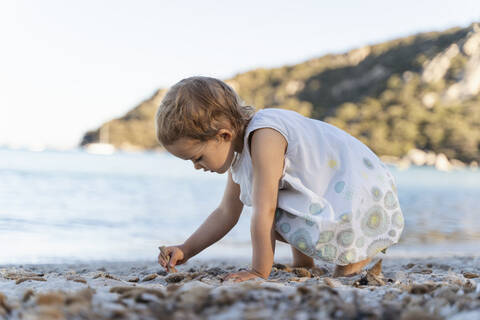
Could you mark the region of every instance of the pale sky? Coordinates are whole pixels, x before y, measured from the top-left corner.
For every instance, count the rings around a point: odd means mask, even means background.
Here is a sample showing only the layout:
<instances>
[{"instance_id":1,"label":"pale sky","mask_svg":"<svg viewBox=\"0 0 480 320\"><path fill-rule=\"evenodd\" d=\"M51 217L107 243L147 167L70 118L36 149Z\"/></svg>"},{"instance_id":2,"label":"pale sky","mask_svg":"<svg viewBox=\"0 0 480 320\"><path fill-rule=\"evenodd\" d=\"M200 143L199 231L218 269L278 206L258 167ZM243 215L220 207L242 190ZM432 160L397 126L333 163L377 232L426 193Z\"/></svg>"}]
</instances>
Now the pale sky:
<instances>
[{"instance_id":1,"label":"pale sky","mask_svg":"<svg viewBox=\"0 0 480 320\"><path fill-rule=\"evenodd\" d=\"M456 26L465 27L475 21L480 21L480 0L418 0L390 1L384 0L344 1L275 1L248 0L236 1L84 0L80 1L54 0L0 0L0 145L21 146L41 145L65 148L76 146L85 132L114 117L120 116L161 87L168 87L186 76L205 75L226 79L238 73L258 67L273 67L297 63L328 53L338 53L368 44L372 44L423 31L438 31Z\"/></svg>"}]
</instances>

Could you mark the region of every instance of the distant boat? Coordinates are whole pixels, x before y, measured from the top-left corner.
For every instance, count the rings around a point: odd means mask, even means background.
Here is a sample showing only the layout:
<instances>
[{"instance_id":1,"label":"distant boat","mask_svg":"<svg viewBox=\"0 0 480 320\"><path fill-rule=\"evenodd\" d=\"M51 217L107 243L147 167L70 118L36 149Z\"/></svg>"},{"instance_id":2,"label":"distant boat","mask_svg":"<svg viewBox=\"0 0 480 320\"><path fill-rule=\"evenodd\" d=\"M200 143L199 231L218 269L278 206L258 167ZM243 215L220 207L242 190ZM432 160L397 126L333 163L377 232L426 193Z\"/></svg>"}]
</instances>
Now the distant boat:
<instances>
[{"instance_id":1,"label":"distant boat","mask_svg":"<svg viewBox=\"0 0 480 320\"><path fill-rule=\"evenodd\" d=\"M116 150L115 146L109 143L108 144L109 138L109 126L108 122L105 126L100 128L100 141L95 143L92 143L85 145L85 149L88 153L102 155L109 155L113 154Z\"/></svg>"}]
</instances>

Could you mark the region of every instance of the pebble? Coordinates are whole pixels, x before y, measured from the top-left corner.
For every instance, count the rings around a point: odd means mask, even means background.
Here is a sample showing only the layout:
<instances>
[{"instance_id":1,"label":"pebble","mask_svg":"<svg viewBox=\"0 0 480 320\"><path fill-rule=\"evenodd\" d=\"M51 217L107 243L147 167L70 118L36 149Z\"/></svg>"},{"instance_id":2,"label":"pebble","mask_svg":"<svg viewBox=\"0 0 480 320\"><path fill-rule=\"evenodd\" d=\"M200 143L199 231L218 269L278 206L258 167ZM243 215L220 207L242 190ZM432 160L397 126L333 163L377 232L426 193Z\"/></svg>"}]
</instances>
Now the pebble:
<instances>
[{"instance_id":1,"label":"pebble","mask_svg":"<svg viewBox=\"0 0 480 320\"><path fill-rule=\"evenodd\" d=\"M139 277L134 276L136 277L131 277L127 279L128 282L132 282L134 283L139 282Z\"/></svg>"},{"instance_id":2,"label":"pebble","mask_svg":"<svg viewBox=\"0 0 480 320\"><path fill-rule=\"evenodd\" d=\"M86 279L79 276L69 276L65 279L76 282L81 283L87 284L87 283Z\"/></svg>"},{"instance_id":3,"label":"pebble","mask_svg":"<svg viewBox=\"0 0 480 320\"><path fill-rule=\"evenodd\" d=\"M40 277L23 277L25 278L21 278L17 279L15 283L17 284L17 285L22 283L26 281L48 281L44 278Z\"/></svg>"},{"instance_id":4,"label":"pebble","mask_svg":"<svg viewBox=\"0 0 480 320\"><path fill-rule=\"evenodd\" d=\"M174 273L176 274L171 274L166 277L165 280L166 282L171 283L177 283L185 279L185 274L181 273Z\"/></svg>"},{"instance_id":5,"label":"pebble","mask_svg":"<svg viewBox=\"0 0 480 320\"><path fill-rule=\"evenodd\" d=\"M335 288L340 287L343 285L339 280L330 278L328 277L324 277L326 278L323 278L324 283L331 288Z\"/></svg>"},{"instance_id":6,"label":"pebble","mask_svg":"<svg viewBox=\"0 0 480 320\"><path fill-rule=\"evenodd\" d=\"M302 268L298 267L297 268L293 268L293 273L299 277L306 277L311 278L312 276L312 275L306 268Z\"/></svg>"},{"instance_id":7,"label":"pebble","mask_svg":"<svg viewBox=\"0 0 480 320\"><path fill-rule=\"evenodd\" d=\"M141 281L144 282L153 280L158 277L158 274L154 273L155 274L150 274L146 276L144 278L143 277Z\"/></svg>"},{"instance_id":8,"label":"pebble","mask_svg":"<svg viewBox=\"0 0 480 320\"><path fill-rule=\"evenodd\" d=\"M470 272L463 272L463 275L464 277L469 279L478 278L479 276L478 274Z\"/></svg>"},{"instance_id":9,"label":"pebble","mask_svg":"<svg viewBox=\"0 0 480 320\"><path fill-rule=\"evenodd\" d=\"M415 294L424 294L429 293L436 289L436 285L433 283L426 282L424 283L416 283L412 285L409 291L410 293Z\"/></svg>"}]
</instances>

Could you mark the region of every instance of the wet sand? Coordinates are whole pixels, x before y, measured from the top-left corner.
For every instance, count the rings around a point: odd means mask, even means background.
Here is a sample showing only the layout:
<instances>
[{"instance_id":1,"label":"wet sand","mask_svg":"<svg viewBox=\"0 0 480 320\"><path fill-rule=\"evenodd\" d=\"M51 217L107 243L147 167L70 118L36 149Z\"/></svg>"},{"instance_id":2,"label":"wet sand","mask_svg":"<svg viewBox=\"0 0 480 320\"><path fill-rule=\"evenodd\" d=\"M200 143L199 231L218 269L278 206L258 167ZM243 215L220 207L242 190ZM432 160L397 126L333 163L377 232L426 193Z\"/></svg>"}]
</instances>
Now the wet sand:
<instances>
[{"instance_id":1,"label":"wet sand","mask_svg":"<svg viewBox=\"0 0 480 320\"><path fill-rule=\"evenodd\" d=\"M378 258L369 267L370 271L348 278L332 278L333 266L317 263L316 269L290 268L281 262L275 265L267 281L253 280L242 283L222 282L222 276L249 266L247 261L221 260L202 261L193 259L185 265L178 267L178 273L168 274L155 262L104 263L40 265L0 265L0 318L17 319L415 319L480 319L480 257L427 258L385 258L382 262L383 268L373 267Z\"/></svg>"}]
</instances>

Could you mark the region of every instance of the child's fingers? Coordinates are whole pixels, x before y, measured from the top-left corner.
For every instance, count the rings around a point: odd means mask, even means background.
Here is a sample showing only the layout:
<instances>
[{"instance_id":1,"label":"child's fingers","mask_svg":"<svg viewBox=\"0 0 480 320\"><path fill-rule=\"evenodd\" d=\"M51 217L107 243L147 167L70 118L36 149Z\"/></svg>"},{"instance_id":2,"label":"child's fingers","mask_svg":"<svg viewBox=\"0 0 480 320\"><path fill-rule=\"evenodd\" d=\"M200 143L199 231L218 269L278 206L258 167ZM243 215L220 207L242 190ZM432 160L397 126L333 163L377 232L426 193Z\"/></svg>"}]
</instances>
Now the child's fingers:
<instances>
[{"instance_id":1,"label":"child's fingers","mask_svg":"<svg viewBox=\"0 0 480 320\"><path fill-rule=\"evenodd\" d=\"M183 259L183 253L179 250L174 250L171 255L171 256L170 260L168 264L170 267L174 267L177 263L179 260Z\"/></svg>"},{"instance_id":2,"label":"child's fingers","mask_svg":"<svg viewBox=\"0 0 480 320\"><path fill-rule=\"evenodd\" d=\"M165 267L166 263L166 261L164 257L160 254L159 253L158 259L158 263L163 267Z\"/></svg>"},{"instance_id":3,"label":"child's fingers","mask_svg":"<svg viewBox=\"0 0 480 320\"><path fill-rule=\"evenodd\" d=\"M165 247L166 246L161 246L160 248L159 246L160 252L158 260L160 264L164 267L167 267L168 262L169 264L171 248Z\"/></svg>"}]
</instances>

